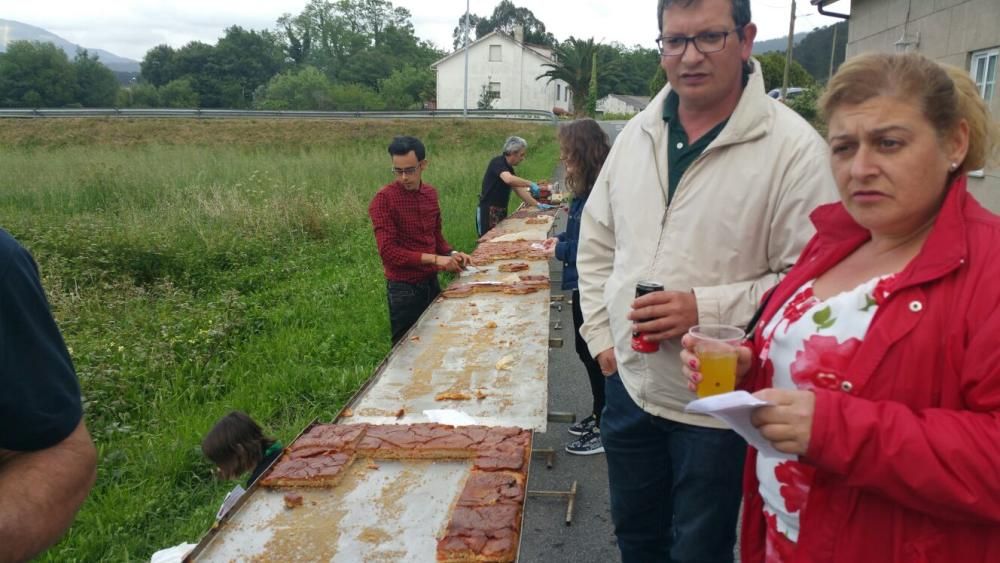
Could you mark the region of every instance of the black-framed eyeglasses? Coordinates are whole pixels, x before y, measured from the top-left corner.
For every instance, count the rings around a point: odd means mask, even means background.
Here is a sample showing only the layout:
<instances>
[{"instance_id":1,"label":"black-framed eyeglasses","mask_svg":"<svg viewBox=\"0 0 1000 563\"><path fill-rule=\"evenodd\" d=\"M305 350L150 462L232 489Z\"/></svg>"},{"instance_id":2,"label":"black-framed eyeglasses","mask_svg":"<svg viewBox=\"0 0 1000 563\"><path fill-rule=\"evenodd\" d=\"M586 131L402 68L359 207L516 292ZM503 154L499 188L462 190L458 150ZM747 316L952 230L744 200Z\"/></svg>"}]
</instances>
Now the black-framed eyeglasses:
<instances>
[{"instance_id":1,"label":"black-framed eyeglasses","mask_svg":"<svg viewBox=\"0 0 1000 563\"><path fill-rule=\"evenodd\" d=\"M683 55L689 43L693 43L696 49L703 54L708 54L720 51L725 48L728 35L735 33L739 33L743 26L727 31L716 31L704 32L694 36L663 36L656 39L656 43L661 56L670 57Z\"/></svg>"},{"instance_id":2,"label":"black-framed eyeglasses","mask_svg":"<svg viewBox=\"0 0 1000 563\"><path fill-rule=\"evenodd\" d=\"M396 176L404 176L402 175L412 176L416 174L419 168L417 165L413 167L401 168L394 167L391 169L393 174Z\"/></svg>"}]
</instances>

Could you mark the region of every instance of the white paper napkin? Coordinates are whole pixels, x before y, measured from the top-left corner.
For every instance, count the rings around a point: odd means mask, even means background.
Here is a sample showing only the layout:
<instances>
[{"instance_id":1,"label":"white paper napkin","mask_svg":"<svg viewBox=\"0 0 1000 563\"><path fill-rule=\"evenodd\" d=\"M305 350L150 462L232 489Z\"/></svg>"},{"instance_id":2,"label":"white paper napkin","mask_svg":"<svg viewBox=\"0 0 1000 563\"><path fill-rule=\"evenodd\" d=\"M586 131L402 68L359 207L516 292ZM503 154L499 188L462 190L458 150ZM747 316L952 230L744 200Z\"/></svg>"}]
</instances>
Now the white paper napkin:
<instances>
[{"instance_id":1,"label":"white paper napkin","mask_svg":"<svg viewBox=\"0 0 1000 563\"><path fill-rule=\"evenodd\" d=\"M193 543L181 543L181 544L168 548L160 550L154 553L151 558L150 563L181 563L184 557L197 546Z\"/></svg>"},{"instance_id":2,"label":"white paper napkin","mask_svg":"<svg viewBox=\"0 0 1000 563\"><path fill-rule=\"evenodd\" d=\"M216 519L219 520L223 518L232 508L240 498L244 495L245 491L241 485L236 485L227 495L217 513Z\"/></svg>"},{"instance_id":3,"label":"white paper napkin","mask_svg":"<svg viewBox=\"0 0 1000 563\"><path fill-rule=\"evenodd\" d=\"M754 409L771 404L758 398L745 391L740 390L707 397L690 402L684 409L689 412L708 414L727 423L736 432L761 453L769 457L784 459L797 459L797 456L780 452L773 447L771 443L762 436L757 428L752 425L750 419L751 414Z\"/></svg>"},{"instance_id":4,"label":"white paper napkin","mask_svg":"<svg viewBox=\"0 0 1000 563\"><path fill-rule=\"evenodd\" d=\"M456 426L477 425L477 421L472 417L464 412L452 409L432 409L422 411L431 422Z\"/></svg>"}]
</instances>

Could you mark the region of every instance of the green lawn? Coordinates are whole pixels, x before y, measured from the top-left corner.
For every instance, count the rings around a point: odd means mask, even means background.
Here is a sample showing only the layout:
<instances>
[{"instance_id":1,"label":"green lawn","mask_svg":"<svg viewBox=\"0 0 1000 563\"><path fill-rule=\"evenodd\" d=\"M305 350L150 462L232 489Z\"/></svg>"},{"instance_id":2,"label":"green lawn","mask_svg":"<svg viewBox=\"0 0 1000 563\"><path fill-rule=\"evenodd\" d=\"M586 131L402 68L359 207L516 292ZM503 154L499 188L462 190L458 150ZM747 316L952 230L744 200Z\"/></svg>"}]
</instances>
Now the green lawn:
<instances>
[{"instance_id":1,"label":"green lawn","mask_svg":"<svg viewBox=\"0 0 1000 563\"><path fill-rule=\"evenodd\" d=\"M50 561L147 560L156 549L201 538L231 483L216 482L198 447L202 434L229 409L246 410L281 440L288 440L314 418L329 420L368 377L390 349L383 276L366 212L372 193L391 179L386 145L394 134L414 134L426 141L430 164L424 179L439 189L446 237L456 247L470 251L475 242L474 213L483 169L510 133L529 140L529 157L517 171L532 180L551 177L558 153L553 126L507 122L416 121L394 122L114 120L0 120L0 223L34 254L58 321L75 362L84 396L87 422L100 454L98 482L66 538L42 558Z\"/></svg>"}]
</instances>

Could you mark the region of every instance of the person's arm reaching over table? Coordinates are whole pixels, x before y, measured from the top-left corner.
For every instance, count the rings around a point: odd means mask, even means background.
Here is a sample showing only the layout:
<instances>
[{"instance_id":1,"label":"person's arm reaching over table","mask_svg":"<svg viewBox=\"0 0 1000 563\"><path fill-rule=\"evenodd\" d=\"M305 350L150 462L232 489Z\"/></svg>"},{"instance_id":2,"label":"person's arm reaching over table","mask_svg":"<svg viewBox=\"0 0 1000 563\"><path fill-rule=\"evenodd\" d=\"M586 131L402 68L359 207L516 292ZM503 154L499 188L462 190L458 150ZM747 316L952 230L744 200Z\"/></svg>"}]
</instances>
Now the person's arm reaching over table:
<instances>
[{"instance_id":1,"label":"person's arm reaching over table","mask_svg":"<svg viewBox=\"0 0 1000 563\"><path fill-rule=\"evenodd\" d=\"M536 183L517 176L509 172L505 171L500 173L500 178L504 181L527 206L537 207L541 204L533 197L533 194L538 194L540 191Z\"/></svg>"}]
</instances>

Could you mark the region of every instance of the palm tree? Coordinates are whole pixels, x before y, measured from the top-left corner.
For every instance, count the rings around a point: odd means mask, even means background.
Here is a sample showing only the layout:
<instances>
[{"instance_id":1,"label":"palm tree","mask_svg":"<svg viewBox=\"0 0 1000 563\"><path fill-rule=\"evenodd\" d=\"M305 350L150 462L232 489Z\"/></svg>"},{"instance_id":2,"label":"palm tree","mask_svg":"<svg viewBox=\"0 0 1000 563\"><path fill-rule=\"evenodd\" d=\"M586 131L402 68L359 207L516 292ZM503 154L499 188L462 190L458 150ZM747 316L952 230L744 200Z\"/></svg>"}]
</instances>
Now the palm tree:
<instances>
[{"instance_id":1,"label":"palm tree","mask_svg":"<svg viewBox=\"0 0 1000 563\"><path fill-rule=\"evenodd\" d=\"M601 70L599 74L598 90L599 94L607 94L600 85L617 82L620 72L620 62L613 49L595 42L593 38L585 40L571 37L555 47L553 53L556 62L542 64L549 69L536 78L548 78L548 82L555 80L563 80L567 85L572 93L575 114L579 115L586 111L585 107L589 92L593 65L597 64Z\"/></svg>"}]
</instances>

